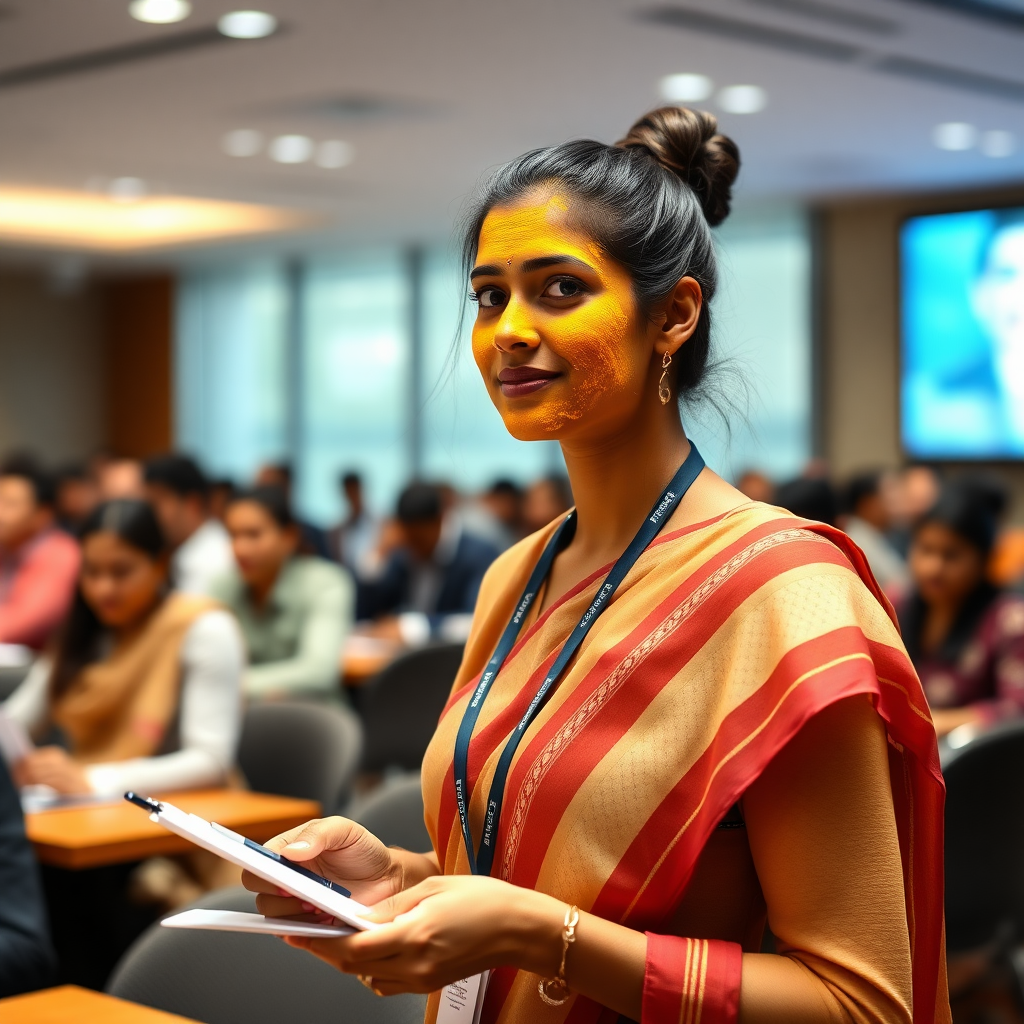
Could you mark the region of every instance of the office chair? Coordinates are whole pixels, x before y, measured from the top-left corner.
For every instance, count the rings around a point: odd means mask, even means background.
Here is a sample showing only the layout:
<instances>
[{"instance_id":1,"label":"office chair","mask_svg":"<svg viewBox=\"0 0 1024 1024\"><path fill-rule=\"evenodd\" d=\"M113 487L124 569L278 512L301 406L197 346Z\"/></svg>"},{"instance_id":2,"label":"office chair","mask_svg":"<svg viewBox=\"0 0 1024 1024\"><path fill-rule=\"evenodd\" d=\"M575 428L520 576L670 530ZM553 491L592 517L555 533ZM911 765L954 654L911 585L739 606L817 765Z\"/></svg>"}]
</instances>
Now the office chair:
<instances>
[{"instance_id":1,"label":"office chair","mask_svg":"<svg viewBox=\"0 0 1024 1024\"><path fill-rule=\"evenodd\" d=\"M393 768L418 772L426 749L448 697L462 658L463 644L435 644L402 655L380 672L367 686L362 709L365 737L362 770L366 772L380 772Z\"/></svg>"},{"instance_id":2,"label":"office chair","mask_svg":"<svg viewBox=\"0 0 1024 1024\"><path fill-rule=\"evenodd\" d=\"M162 928L158 923L146 931L127 952L108 981L107 991L112 995L210 1024L280 1024L285 1020L329 1021L333 1024L423 1024L425 996L409 995L378 998L353 976L342 974L307 952L289 947L274 935ZM255 912L254 895L239 887L207 894L191 907Z\"/></svg>"},{"instance_id":3,"label":"office chair","mask_svg":"<svg viewBox=\"0 0 1024 1024\"><path fill-rule=\"evenodd\" d=\"M350 817L361 824L388 846L397 846L416 852L425 852L431 850L431 841L424 822L424 808L422 796L420 774L416 772L389 779L350 811Z\"/></svg>"},{"instance_id":4,"label":"office chair","mask_svg":"<svg viewBox=\"0 0 1024 1024\"><path fill-rule=\"evenodd\" d=\"M983 952L991 966L1011 966L1020 997L1024 997L1024 977L1016 963L1022 958L1013 952L1024 945L1024 719L998 725L945 752L943 769L947 790L945 809L945 906L947 953L952 960L959 954Z\"/></svg>"},{"instance_id":5,"label":"office chair","mask_svg":"<svg viewBox=\"0 0 1024 1024\"><path fill-rule=\"evenodd\" d=\"M333 814L347 799L363 748L362 727L354 714L343 707L313 702L283 701L251 705L245 713L237 757L238 765L253 789L260 792L318 800L325 815Z\"/></svg>"}]
</instances>

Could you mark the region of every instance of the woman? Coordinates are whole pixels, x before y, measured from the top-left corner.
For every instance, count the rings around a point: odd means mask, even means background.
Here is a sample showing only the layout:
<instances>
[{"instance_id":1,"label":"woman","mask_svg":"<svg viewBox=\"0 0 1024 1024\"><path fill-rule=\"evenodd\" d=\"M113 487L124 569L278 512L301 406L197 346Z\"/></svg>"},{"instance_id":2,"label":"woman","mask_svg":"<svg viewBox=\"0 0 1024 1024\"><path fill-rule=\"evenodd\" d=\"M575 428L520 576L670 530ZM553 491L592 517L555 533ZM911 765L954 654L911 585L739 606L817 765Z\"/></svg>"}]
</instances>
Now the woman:
<instances>
[{"instance_id":1,"label":"woman","mask_svg":"<svg viewBox=\"0 0 1024 1024\"><path fill-rule=\"evenodd\" d=\"M942 942L941 781L928 709L887 607L858 552L838 532L748 500L701 464L682 427L677 401L705 386L716 263L709 227L725 218L739 153L707 114L668 107L645 116L615 147L583 140L529 153L496 172L471 222L465 247L479 309L473 331L473 353L496 407L517 439L559 439L577 504L574 514L539 531L502 555L484 580L461 672L422 766L426 816L434 847L427 855L389 849L349 820L328 818L284 834L273 847L345 883L384 926L343 939L291 940L384 993L431 990L427 1021L470 1020L457 1010L489 970L482 1021L788 1022L949 1020ZM263 913L286 914L308 909L248 877ZM766 915L778 953L760 954Z\"/></svg>"},{"instance_id":2,"label":"woman","mask_svg":"<svg viewBox=\"0 0 1024 1024\"><path fill-rule=\"evenodd\" d=\"M924 685L937 733L941 736L962 725L983 725L1024 712L1024 596L1002 592L985 577L996 535L996 516L989 497L969 487L950 485L914 528L909 555L914 591L899 611L905 644Z\"/></svg>"},{"instance_id":3,"label":"woman","mask_svg":"<svg viewBox=\"0 0 1024 1024\"><path fill-rule=\"evenodd\" d=\"M337 698L339 691L339 657L353 618L354 589L347 571L320 558L296 555L300 540L300 528L291 514L285 493L278 487L261 486L234 495L227 506L225 524L231 537L237 570L213 582L212 593L237 614L251 658L244 685L248 698L273 699L299 695Z\"/></svg>"},{"instance_id":4,"label":"woman","mask_svg":"<svg viewBox=\"0 0 1024 1024\"><path fill-rule=\"evenodd\" d=\"M119 795L128 789L156 792L222 784L232 766L240 725L240 685L243 657L239 632L230 615L208 599L168 592L169 553L151 507L135 499L110 500L90 513L80 529L82 564L76 596L53 662L41 658L3 709L38 739L57 737L63 744L36 748L14 767L18 785L46 785L61 793Z\"/></svg>"}]
</instances>

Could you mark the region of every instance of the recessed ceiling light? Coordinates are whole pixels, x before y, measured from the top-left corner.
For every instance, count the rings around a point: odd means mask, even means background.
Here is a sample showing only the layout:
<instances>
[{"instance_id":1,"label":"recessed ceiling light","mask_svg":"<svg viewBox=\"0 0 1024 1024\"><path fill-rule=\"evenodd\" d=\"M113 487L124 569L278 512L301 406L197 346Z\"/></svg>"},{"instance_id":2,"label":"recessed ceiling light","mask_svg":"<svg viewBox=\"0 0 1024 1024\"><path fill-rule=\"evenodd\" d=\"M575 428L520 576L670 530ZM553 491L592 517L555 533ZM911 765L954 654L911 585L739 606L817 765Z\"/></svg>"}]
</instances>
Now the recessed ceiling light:
<instances>
[{"instance_id":1,"label":"recessed ceiling light","mask_svg":"<svg viewBox=\"0 0 1024 1024\"><path fill-rule=\"evenodd\" d=\"M308 161L313 153L313 141L308 137L301 135L283 135L274 139L270 145L269 153L272 159L280 163L291 164L296 164Z\"/></svg>"},{"instance_id":2,"label":"recessed ceiling light","mask_svg":"<svg viewBox=\"0 0 1024 1024\"><path fill-rule=\"evenodd\" d=\"M222 140L222 149L229 155L237 157L249 157L255 155L263 149L263 136L259 131L248 129L237 129L226 134Z\"/></svg>"},{"instance_id":3,"label":"recessed ceiling light","mask_svg":"<svg viewBox=\"0 0 1024 1024\"><path fill-rule=\"evenodd\" d=\"M1003 130L990 130L983 134L980 141L981 152L986 156L994 158L1001 158L1008 157L1013 154L1016 148L1015 138L1011 132Z\"/></svg>"},{"instance_id":4,"label":"recessed ceiling light","mask_svg":"<svg viewBox=\"0 0 1024 1024\"><path fill-rule=\"evenodd\" d=\"M129 6L130 15L137 20L149 23L164 24L177 22L187 18L191 11L191 4L186 0L132 0Z\"/></svg>"},{"instance_id":5,"label":"recessed ceiling light","mask_svg":"<svg viewBox=\"0 0 1024 1024\"><path fill-rule=\"evenodd\" d=\"M121 203L135 203L145 197L147 191L145 183L142 179L135 177L120 177L112 180L107 187L107 193L112 200Z\"/></svg>"},{"instance_id":6,"label":"recessed ceiling light","mask_svg":"<svg viewBox=\"0 0 1024 1024\"><path fill-rule=\"evenodd\" d=\"M327 140L319 144L316 153L316 162L318 166L329 169L343 168L352 162L354 154L352 145L346 141L338 140Z\"/></svg>"},{"instance_id":7,"label":"recessed ceiling light","mask_svg":"<svg viewBox=\"0 0 1024 1024\"><path fill-rule=\"evenodd\" d=\"M218 21L218 28L221 33L232 38L249 39L261 38L271 35L277 28L277 19L269 13L253 10L240 10L223 15Z\"/></svg>"},{"instance_id":8,"label":"recessed ceiling light","mask_svg":"<svg viewBox=\"0 0 1024 1024\"><path fill-rule=\"evenodd\" d=\"M120 251L131 251L155 246L191 243L289 230L311 224L315 220L306 212L258 205L167 195L151 196L141 203L125 204L113 202L110 197L83 192L0 186L0 239L12 243Z\"/></svg>"},{"instance_id":9,"label":"recessed ceiling light","mask_svg":"<svg viewBox=\"0 0 1024 1024\"><path fill-rule=\"evenodd\" d=\"M977 129L972 125L965 122L946 122L935 126L932 136L934 144L939 148L949 151L962 151L971 149L977 141Z\"/></svg>"},{"instance_id":10,"label":"recessed ceiling light","mask_svg":"<svg viewBox=\"0 0 1024 1024\"><path fill-rule=\"evenodd\" d=\"M697 102L707 99L713 91L713 81L705 75L694 73L678 73L664 76L660 82L660 91L663 98L670 102Z\"/></svg>"},{"instance_id":11,"label":"recessed ceiling light","mask_svg":"<svg viewBox=\"0 0 1024 1024\"><path fill-rule=\"evenodd\" d=\"M721 89L716 98L718 105L726 112L736 114L751 114L761 111L767 104L767 94L762 87L754 85L734 85Z\"/></svg>"}]
</instances>

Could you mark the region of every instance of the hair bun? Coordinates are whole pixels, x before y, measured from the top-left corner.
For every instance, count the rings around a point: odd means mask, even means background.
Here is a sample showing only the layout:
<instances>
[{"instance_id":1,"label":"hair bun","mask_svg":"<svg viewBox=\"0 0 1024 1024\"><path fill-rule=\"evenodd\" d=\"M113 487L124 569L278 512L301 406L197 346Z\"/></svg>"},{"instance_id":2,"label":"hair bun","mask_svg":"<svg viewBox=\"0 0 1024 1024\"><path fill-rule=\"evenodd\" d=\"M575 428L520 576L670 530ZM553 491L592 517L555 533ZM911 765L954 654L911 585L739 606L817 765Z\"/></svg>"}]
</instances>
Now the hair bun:
<instances>
[{"instance_id":1,"label":"hair bun","mask_svg":"<svg viewBox=\"0 0 1024 1024\"><path fill-rule=\"evenodd\" d=\"M729 137L717 133L717 119L710 113L677 107L663 107L650 112L636 122L616 145L625 148L645 148L657 162L683 179L693 190L699 200L708 224L714 226L724 221L730 211L731 189L739 170L740 158L738 147Z\"/></svg>"}]
</instances>

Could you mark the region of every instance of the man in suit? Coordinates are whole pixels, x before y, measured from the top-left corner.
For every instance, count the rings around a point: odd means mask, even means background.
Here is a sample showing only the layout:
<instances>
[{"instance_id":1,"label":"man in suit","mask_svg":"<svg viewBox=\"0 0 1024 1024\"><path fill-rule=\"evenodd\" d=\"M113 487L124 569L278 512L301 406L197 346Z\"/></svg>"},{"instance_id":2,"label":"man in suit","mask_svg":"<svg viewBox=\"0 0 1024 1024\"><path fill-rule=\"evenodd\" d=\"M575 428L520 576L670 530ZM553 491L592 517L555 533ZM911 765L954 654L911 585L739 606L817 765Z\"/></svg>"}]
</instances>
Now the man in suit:
<instances>
[{"instance_id":1,"label":"man in suit","mask_svg":"<svg viewBox=\"0 0 1024 1024\"><path fill-rule=\"evenodd\" d=\"M381 566L379 573L360 582L357 601L357 618L374 619L397 615L400 635L408 643L423 642L432 637L459 639L473 610L483 576L499 552L495 545L465 530L456 512L445 515L440 490L430 484L414 483L404 489L397 502L396 519L384 533L379 551Z\"/></svg>"}]
</instances>

